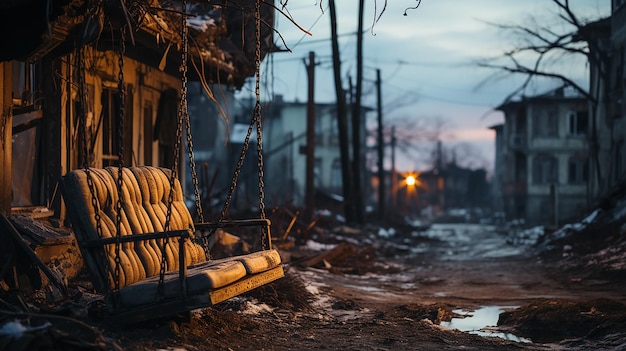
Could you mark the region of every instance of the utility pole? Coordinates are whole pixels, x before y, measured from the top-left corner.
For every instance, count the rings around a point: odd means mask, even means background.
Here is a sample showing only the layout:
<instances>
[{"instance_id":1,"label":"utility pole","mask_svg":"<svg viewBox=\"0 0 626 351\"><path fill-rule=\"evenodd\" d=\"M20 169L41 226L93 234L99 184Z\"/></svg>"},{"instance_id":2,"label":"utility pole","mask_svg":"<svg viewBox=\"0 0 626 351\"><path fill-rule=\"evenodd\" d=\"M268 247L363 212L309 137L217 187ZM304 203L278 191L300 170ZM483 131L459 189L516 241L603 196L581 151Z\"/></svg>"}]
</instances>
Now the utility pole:
<instances>
[{"instance_id":1,"label":"utility pole","mask_svg":"<svg viewBox=\"0 0 626 351\"><path fill-rule=\"evenodd\" d=\"M339 136L340 152L342 171L343 194L344 202L344 214L348 222L354 221L354 214L352 184L353 177L351 173L351 167L349 153L349 148L346 99L344 89L342 88L339 46L338 42L336 9L334 0L329 0L329 7L331 23L331 33L333 66L337 105L337 120Z\"/></svg>"},{"instance_id":2,"label":"utility pole","mask_svg":"<svg viewBox=\"0 0 626 351\"><path fill-rule=\"evenodd\" d=\"M395 130L395 126L392 126L391 133L391 170L392 168L391 177L392 205L393 209L397 207L397 201L398 183L396 167L395 159L396 141Z\"/></svg>"},{"instance_id":3,"label":"utility pole","mask_svg":"<svg viewBox=\"0 0 626 351\"><path fill-rule=\"evenodd\" d=\"M384 159L384 138L383 133L382 98L380 69L376 69L377 103L377 140L378 162L378 170L379 186L378 188L379 216L382 220L386 211L385 204L386 200L385 195L385 186Z\"/></svg>"},{"instance_id":4,"label":"utility pole","mask_svg":"<svg viewBox=\"0 0 626 351\"><path fill-rule=\"evenodd\" d=\"M356 58L357 62L356 87L355 97L352 112L352 132L353 154L353 162L355 214L357 223L363 223L364 217L363 189L362 184L363 174L361 164L362 164L361 145L361 104L362 92L363 70L363 28L364 6L364 0L359 0L357 40L357 54Z\"/></svg>"},{"instance_id":5,"label":"utility pole","mask_svg":"<svg viewBox=\"0 0 626 351\"><path fill-rule=\"evenodd\" d=\"M313 211L315 205L314 198L314 189L315 143L315 103L314 99L315 77L315 53L311 51L309 54L309 61L308 66L305 60L305 65L307 69L308 85L307 118L306 147L306 175L305 198L305 211L307 215L310 215Z\"/></svg>"}]
</instances>

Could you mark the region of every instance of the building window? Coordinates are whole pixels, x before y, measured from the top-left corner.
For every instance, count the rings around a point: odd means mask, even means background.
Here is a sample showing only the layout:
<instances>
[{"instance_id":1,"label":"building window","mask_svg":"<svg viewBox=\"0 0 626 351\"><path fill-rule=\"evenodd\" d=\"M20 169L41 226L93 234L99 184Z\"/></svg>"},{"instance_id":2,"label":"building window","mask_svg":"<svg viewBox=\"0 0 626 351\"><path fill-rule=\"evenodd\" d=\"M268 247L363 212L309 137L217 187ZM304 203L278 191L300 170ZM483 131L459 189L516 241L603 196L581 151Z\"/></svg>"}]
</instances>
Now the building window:
<instances>
[{"instance_id":1,"label":"building window","mask_svg":"<svg viewBox=\"0 0 626 351\"><path fill-rule=\"evenodd\" d=\"M558 109L554 107L549 107L541 108L539 106L533 115L533 132L535 136L542 137L558 137Z\"/></svg>"},{"instance_id":2,"label":"building window","mask_svg":"<svg viewBox=\"0 0 626 351\"><path fill-rule=\"evenodd\" d=\"M573 184L578 184L587 182L589 178L589 168L588 163L586 159L581 157L571 157L568 163L568 183Z\"/></svg>"},{"instance_id":3,"label":"building window","mask_svg":"<svg viewBox=\"0 0 626 351\"><path fill-rule=\"evenodd\" d=\"M569 127L568 131L569 135L578 136L583 136L587 134L588 126L588 111L569 111L568 114L568 127Z\"/></svg>"},{"instance_id":4,"label":"building window","mask_svg":"<svg viewBox=\"0 0 626 351\"><path fill-rule=\"evenodd\" d=\"M119 163L119 157L120 145L122 143L124 154L122 155L124 164L128 166L132 164L132 124L133 118L132 113L133 97L131 89L126 89L126 99L123 132L121 143L119 139L120 118L119 117L120 106L119 91L104 87L101 97L102 109L102 139L101 154L103 167L110 166L117 166Z\"/></svg>"},{"instance_id":5,"label":"building window","mask_svg":"<svg viewBox=\"0 0 626 351\"><path fill-rule=\"evenodd\" d=\"M342 172L341 163L339 159L335 159L332 163L330 184L332 189L335 191L339 191L342 187L343 182L342 181Z\"/></svg>"},{"instance_id":6,"label":"building window","mask_svg":"<svg viewBox=\"0 0 626 351\"><path fill-rule=\"evenodd\" d=\"M549 184L557 182L558 176L557 160L554 156L546 155L539 155L534 158L533 163L533 183L538 184Z\"/></svg>"}]
</instances>

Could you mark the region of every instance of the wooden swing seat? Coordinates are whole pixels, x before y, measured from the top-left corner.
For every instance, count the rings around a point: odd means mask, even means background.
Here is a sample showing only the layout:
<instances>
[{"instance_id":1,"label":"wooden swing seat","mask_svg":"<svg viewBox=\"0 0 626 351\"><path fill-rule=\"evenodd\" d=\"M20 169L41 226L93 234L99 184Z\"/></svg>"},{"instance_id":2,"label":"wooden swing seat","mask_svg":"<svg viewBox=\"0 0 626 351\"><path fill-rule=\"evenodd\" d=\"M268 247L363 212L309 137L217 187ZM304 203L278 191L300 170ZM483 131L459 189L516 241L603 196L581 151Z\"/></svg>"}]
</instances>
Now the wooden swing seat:
<instances>
[{"instance_id":1,"label":"wooden swing seat","mask_svg":"<svg viewBox=\"0 0 626 351\"><path fill-rule=\"evenodd\" d=\"M209 229L224 228L236 226L265 226L269 240L269 219L244 220L217 224L206 223L194 224L184 201L179 181L175 179L169 231L164 231L169 195L171 171L163 168L144 166L123 168L121 203L120 237L116 236L117 206L118 198L117 189L118 167L108 167L104 169L89 168L89 177L84 169L69 171L61 180L61 188L69 217L86 266L91 276L96 290L106 295L112 312L119 320L127 323L175 314L197 308L213 305L285 276L279 253L271 247L271 239L267 244L268 249L244 255L217 260L207 260L204 248L192 239ZM161 243L165 240L165 272L161 291L159 287L162 255ZM114 300L115 276L115 257L119 257L119 292ZM93 203L97 204L100 221L96 220ZM119 253L114 249L119 241Z\"/></svg>"}]
</instances>

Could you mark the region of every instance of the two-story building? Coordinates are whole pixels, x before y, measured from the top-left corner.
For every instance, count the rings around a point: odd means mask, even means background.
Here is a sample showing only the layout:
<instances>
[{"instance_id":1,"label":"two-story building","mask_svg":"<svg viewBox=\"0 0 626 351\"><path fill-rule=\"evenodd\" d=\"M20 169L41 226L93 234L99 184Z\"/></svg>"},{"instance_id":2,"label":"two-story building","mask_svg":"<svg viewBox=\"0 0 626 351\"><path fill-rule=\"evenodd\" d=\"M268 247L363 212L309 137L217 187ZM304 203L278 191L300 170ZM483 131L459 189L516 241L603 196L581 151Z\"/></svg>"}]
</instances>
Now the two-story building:
<instances>
[{"instance_id":1,"label":"two-story building","mask_svg":"<svg viewBox=\"0 0 626 351\"><path fill-rule=\"evenodd\" d=\"M504 112L504 125L495 129L501 148L498 152L500 160L496 160L495 183L499 188L495 193L500 194L504 210L508 219L523 218L530 224L556 224L581 214L588 207L589 153L588 139L589 133L589 117L587 100L568 87L564 86L544 94L504 103L495 109Z\"/></svg>"},{"instance_id":2,"label":"two-story building","mask_svg":"<svg viewBox=\"0 0 626 351\"><path fill-rule=\"evenodd\" d=\"M304 205L306 181L306 167L307 103L296 101L284 101L281 96L275 96L273 100L263 104L264 118L264 137L263 141L265 169L266 202L275 205L288 204L300 207ZM314 178L314 189L317 194L330 196L342 194L342 176L336 103L315 103ZM365 150L365 123L361 124L361 150ZM368 179L365 166L357 176L362 177L362 184L364 179ZM363 107L361 120L365 121L366 114L369 110ZM363 158L360 165L366 165ZM247 102L243 102L239 105L246 106ZM364 191L369 195L373 191Z\"/></svg>"}]
</instances>

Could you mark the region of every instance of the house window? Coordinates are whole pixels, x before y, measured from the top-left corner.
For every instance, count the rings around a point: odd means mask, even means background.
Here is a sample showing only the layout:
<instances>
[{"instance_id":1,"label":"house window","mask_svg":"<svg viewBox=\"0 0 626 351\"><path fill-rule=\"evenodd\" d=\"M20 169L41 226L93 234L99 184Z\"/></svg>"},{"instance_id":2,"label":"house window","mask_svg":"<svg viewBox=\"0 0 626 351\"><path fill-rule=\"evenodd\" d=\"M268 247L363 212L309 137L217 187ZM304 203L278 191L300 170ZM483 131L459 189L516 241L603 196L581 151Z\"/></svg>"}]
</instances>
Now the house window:
<instances>
[{"instance_id":1,"label":"house window","mask_svg":"<svg viewBox=\"0 0 626 351\"><path fill-rule=\"evenodd\" d=\"M546 155L539 155L534 158L533 163L533 183L538 184L549 184L557 182L558 178L557 160L554 156Z\"/></svg>"},{"instance_id":2,"label":"house window","mask_svg":"<svg viewBox=\"0 0 626 351\"><path fill-rule=\"evenodd\" d=\"M322 159L318 157L316 157L314 161L314 185L317 189L318 188L322 187Z\"/></svg>"},{"instance_id":3,"label":"house window","mask_svg":"<svg viewBox=\"0 0 626 351\"><path fill-rule=\"evenodd\" d=\"M341 189L342 189L342 174L341 163L339 159L335 159L332 164L331 173L330 185L333 190L337 191Z\"/></svg>"},{"instance_id":4,"label":"house window","mask_svg":"<svg viewBox=\"0 0 626 351\"><path fill-rule=\"evenodd\" d=\"M568 131L569 135L576 136L583 136L587 134L588 126L588 111L569 111L567 117L568 115L568 127L569 127Z\"/></svg>"},{"instance_id":5,"label":"house window","mask_svg":"<svg viewBox=\"0 0 626 351\"><path fill-rule=\"evenodd\" d=\"M558 109L554 107L550 107L542 108L538 107L533 116L533 132L535 136L542 137L554 137L558 136Z\"/></svg>"},{"instance_id":6,"label":"house window","mask_svg":"<svg viewBox=\"0 0 626 351\"><path fill-rule=\"evenodd\" d=\"M102 111L102 161L103 167L110 166L117 166L118 164L120 145L119 134L120 120L118 116L120 102L118 90L110 89L105 87L101 95ZM122 144L124 148L123 160L125 165L131 165L132 159L132 109L131 109L133 97L131 91L127 88Z\"/></svg>"},{"instance_id":7,"label":"house window","mask_svg":"<svg viewBox=\"0 0 626 351\"><path fill-rule=\"evenodd\" d=\"M586 158L578 157L571 157L568 163L568 183L573 184L578 184L587 182L589 178L589 167Z\"/></svg>"}]
</instances>

